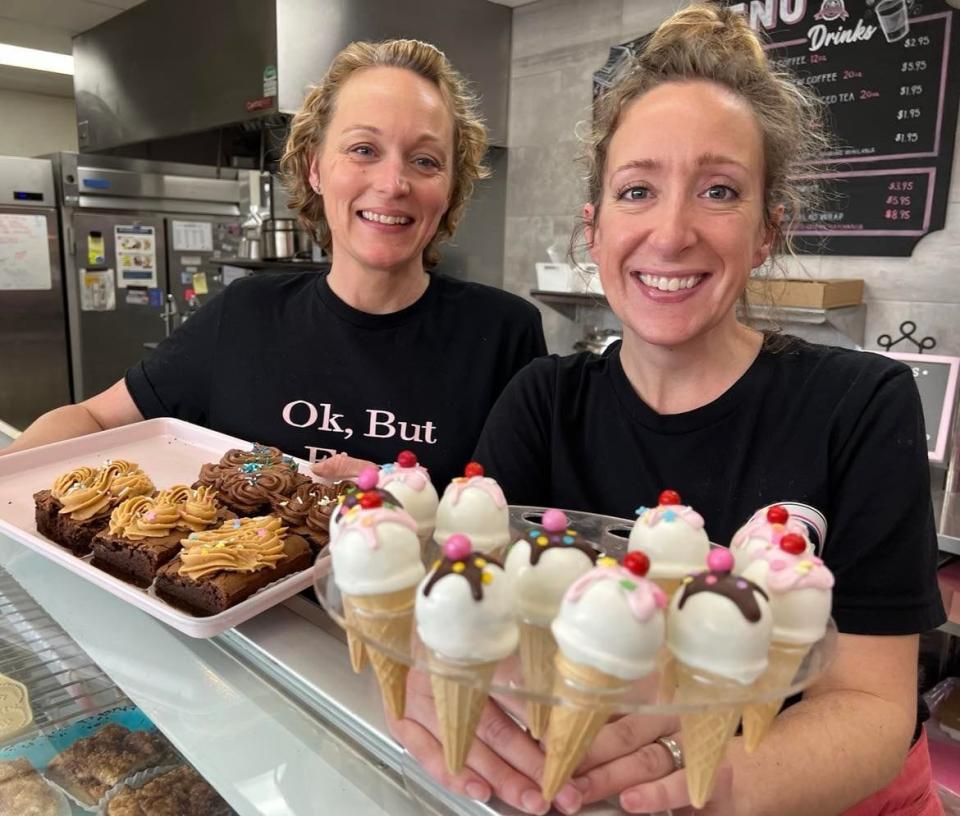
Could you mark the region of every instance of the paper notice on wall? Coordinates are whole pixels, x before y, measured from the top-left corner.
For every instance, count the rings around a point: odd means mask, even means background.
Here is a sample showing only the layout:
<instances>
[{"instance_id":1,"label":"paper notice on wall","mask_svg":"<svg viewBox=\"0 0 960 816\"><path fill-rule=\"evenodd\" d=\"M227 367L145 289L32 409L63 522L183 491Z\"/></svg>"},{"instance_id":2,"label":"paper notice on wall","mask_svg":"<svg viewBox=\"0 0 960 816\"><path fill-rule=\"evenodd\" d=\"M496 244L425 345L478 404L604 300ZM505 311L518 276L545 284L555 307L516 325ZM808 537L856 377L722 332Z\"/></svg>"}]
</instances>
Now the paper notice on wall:
<instances>
[{"instance_id":1,"label":"paper notice on wall","mask_svg":"<svg viewBox=\"0 0 960 816\"><path fill-rule=\"evenodd\" d=\"M116 259L118 270L117 287L124 288L130 286L157 287L156 250L156 239L154 226L133 225L117 225L114 230L115 238Z\"/></svg>"},{"instance_id":2,"label":"paper notice on wall","mask_svg":"<svg viewBox=\"0 0 960 816\"><path fill-rule=\"evenodd\" d=\"M47 233L46 216L9 213L0 213L0 290L49 290L52 286L50 255Z\"/></svg>"},{"instance_id":3,"label":"paper notice on wall","mask_svg":"<svg viewBox=\"0 0 960 816\"><path fill-rule=\"evenodd\" d=\"M92 270L82 268L78 270L79 274L80 303L81 311L87 312L96 311L114 311L116 307L116 290L114 269L102 269Z\"/></svg>"},{"instance_id":4,"label":"paper notice on wall","mask_svg":"<svg viewBox=\"0 0 960 816\"><path fill-rule=\"evenodd\" d=\"M207 276L204 271L199 271L192 274L192 287L196 294L208 295L208 285Z\"/></svg>"},{"instance_id":5,"label":"paper notice on wall","mask_svg":"<svg viewBox=\"0 0 960 816\"><path fill-rule=\"evenodd\" d=\"M211 222L191 221L173 221L173 251L192 251L211 252L213 248L213 237L212 226Z\"/></svg>"}]
</instances>

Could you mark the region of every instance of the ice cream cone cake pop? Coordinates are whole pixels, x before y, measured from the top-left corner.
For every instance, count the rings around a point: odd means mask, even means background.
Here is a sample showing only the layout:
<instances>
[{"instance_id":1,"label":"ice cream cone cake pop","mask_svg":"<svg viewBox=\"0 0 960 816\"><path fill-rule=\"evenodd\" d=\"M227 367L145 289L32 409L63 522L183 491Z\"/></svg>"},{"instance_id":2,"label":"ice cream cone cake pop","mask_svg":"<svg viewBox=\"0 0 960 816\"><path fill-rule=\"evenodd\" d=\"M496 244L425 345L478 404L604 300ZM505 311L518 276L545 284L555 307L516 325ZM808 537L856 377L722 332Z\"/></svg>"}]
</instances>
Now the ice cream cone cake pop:
<instances>
[{"instance_id":1,"label":"ice cream cone cake pop","mask_svg":"<svg viewBox=\"0 0 960 816\"><path fill-rule=\"evenodd\" d=\"M553 686L556 645L550 626L559 609L564 593L574 581L593 567L598 555L597 551L581 540L576 530L570 528L567 516L561 510L551 509L544 512L540 525L530 530L525 538L518 539L510 548L504 566L515 595L520 623L520 640L519 651L526 688L548 696ZM528 704L528 725L531 735L538 740L545 734L551 706L531 700Z\"/></svg>"},{"instance_id":2,"label":"ice cream cone cake pop","mask_svg":"<svg viewBox=\"0 0 960 816\"><path fill-rule=\"evenodd\" d=\"M681 715L681 731L688 788L693 807L702 808L710 797L718 767L740 719L741 705L722 702L753 683L765 670L772 629L772 618L766 594L753 583L732 573L733 557L728 550L716 548L707 557L707 570L685 578L681 587L673 596L667 618L667 644L674 657L678 684L677 701L689 704L710 704L709 708L701 712Z\"/></svg>"},{"instance_id":3,"label":"ice cream cone cake pop","mask_svg":"<svg viewBox=\"0 0 960 816\"><path fill-rule=\"evenodd\" d=\"M608 720L615 704L636 680L650 674L656 667L657 655L664 638L664 610L668 600L660 588L645 578L650 566L649 559L641 552L627 553L622 568L613 558L601 557L594 568L575 581L566 592L552 627L558 646L554 692L563 702L551 712L546 738L546 756L541 792L547 801L551 801L579 764L599 731Z\"/></svg>"},{"instance_id":4,"label":"ice cream cone cake pop","mask_svg":"<svg viewBox=\"0 0 960 816\"><path fill-rule=\"evenodd\" d=\"M830 616L834 576L821 560L807 551L805 538L793 532L780 536L777 549L758 550L742 574L743 578L751 580L768 594L773 626L768 668L754 684L757 695L766 695L778 689L787 689L812 646L824 636ZM743 729L745 748L748 753L754 751L768 730L783 703L784 696L774 700L747 705L743 712Z\"/></svg>"},{"instance_id":5,"label":"ice cream cone cake pop","mask_svg":"<svg viewBox=\"0 0 960 816\"><path fill-rule=\"evenodd\" d=\"M475 550L495 556L504 550L510 542L509 512L506 500L500 487L494 479L485 476L483 468L479 463L471 462L465 467L464 476L453 479L444 492L437 509L435 539L442 545L452 534L463 534L469 537Z\"/></svg>"},{"instance_id":6,"label":"ice cream cone cake pop","mask_svg":"<svg viewBox=\"0 0 960 816\"><path fill-rule=\"evenodd\" d=\"M669 597L673 594L685 576L702 568L710 549L710 543L704 528L704 519L689 506L683 505L680 495L675 490L665 490L660 493L657 507L648 508L641 506L636 511L638 517L629 537L628 550L645 552L651 563L650 579L656 582Z\"/></svg>"},{"instance_id":7,"label":"ice cream cone cake pop","mask_svg":"<svg viewBox=\"0 0 960 816\"><path fill-rule=\"evenodd\" d=\"M814 555L814 547L809 539L807 527L803 521L793 517L783 505L772 505L756 512L734 535L729 546L735 560L735 572L742 573L757 554L766 551L775 551L779 549L779 543L783 536L790 534L798 535L803 539L805 552L809 555Z\"/></svg>"},{"instance_id":8,"label":"ice cream cone cake pop","mask_svg":"<svg viewBox=\"0 0 960 816\"><path fill-rule=\"evenodd\" d=\"M358 476L358 490L350 494L351 504L341 516L336 537L330 547L334 580L343 596L348 638L355 638L358 632L367 640L365 650L370 658L388 710L396 717L403 717L407 663L375 647L381 645L394 654L409 654L416 586L425 573L420 557L420 545L414 520L396 504L384 498L375 488L377 476L375 469L369 468Z\"/></svg>"},{"instance_id":9,"label":"ice cream cone cake pop","mask_svg":"<svg viewBox=\"0 0 960 816\"><path fill-rule=\"evenodd\" d=\"M474 549L468 536L454 533L443 545L443 555L420 585L416 597L416 623L419 637L427 649L433 690L447 769L454 774L462 767L474 738L477 725L497 663L516 649L518 636L514 598L500 563Z\"/></svg>"},{"instance_id":10,"label":"ice cream cone cake pop","mask_svg":"<svg viewBox=\"0 0 960 816\"><path fill-rule=\"evenodd\" d=\"M419 464L416 456L413 452L406 450L399 453L395 462L384 466L379 470L378 488L385 489L395 497L401 505L416 521L421 543L430 540L434 531L439 500L437 492L431 481L427 469Z\"/></svg>"}]
</instances>

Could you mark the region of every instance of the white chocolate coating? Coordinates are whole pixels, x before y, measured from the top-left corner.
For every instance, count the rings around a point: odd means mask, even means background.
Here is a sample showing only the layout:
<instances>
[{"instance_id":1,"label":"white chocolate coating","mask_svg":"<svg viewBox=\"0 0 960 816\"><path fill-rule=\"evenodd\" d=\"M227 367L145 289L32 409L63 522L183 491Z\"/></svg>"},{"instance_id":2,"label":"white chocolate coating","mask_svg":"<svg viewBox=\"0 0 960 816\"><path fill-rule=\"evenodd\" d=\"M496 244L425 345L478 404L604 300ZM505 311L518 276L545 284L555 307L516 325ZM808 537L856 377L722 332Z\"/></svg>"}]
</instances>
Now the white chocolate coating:
<instances>
[{"instance_id":1,"label":"white chocolate coating","mask_svg":"<svg viewBox=\"0 0 960 816\"><path fill-rule=\"evenodd\" d=\"M420 489L402 479L402 470L389 472L381 471L378 487L387 490L413 518L417 524L417 532L421 540L427 540L432 537L434 530L439 498L435 488L428 479Z\"/></svg>"},{"instance_id":2,"label":"white chocolate coating","mask_svg":"<svg viewBox=\"0 0 960 816\"><path fill-rule=\"evenodd\" d=\"M594 566L590 557L576 547L564 548L554 547L542 552L536 566L530 563L531 546L527 540L519 539L509 550L504 566L515 593L519 616L523 620L536 625L547 626L557 614L564 595L570 585Z\"/></svg>"},{"instance_id":3,"label":"white chocolate coating","mask_svg":"<svg viewBox=\"0 0 960 816\"><path fill-rule=\"evenodd\" d=\"M628 543L628 551L641 551L649 557L651 566L648 577L654 580L665 579L677 579L703 569L710 550L710 543L700 517L687 506L661 506L646 510L638 519L631 531ZM684 515L700 521L699 525L689 523Z\"/></svg>"},{"instance_id":4,"label":"white chocolate coating","mask_svg":"<svg viewBox=\"0 0 960 816\"><path fill-rule=\"evenodd\" d=\"M429 595L424 595L424 589L433 573L424 578L417 590L415 608L417 632L425 646L446 659L468 663L488 662L502 659L515 650L519 637L514 597L503 570L497 564L488 564L484 569L491 575L491 581L482 585L482 599L478 601L473 597L470 584L463 576L453 573L445 575L431 587Z\"/></svg>"},{"instance_id":5,"label":"white chocolate coating","mask_svg":"<svg viewBox=\"0 0 960 816\"><path fill-rule=\"evenodd\" d=\"M441 547L450 535L459 533L468 536L474 550L488 554L505 547L510 543L509 510L500 488L493 479L486 477L473 477L469 480L455 479L447 487L437 509L434 538Z\"/></svg>"},{"instance_id":6,"label":"white chocolate coating","mask_svg":"<svg viewBox=\"0 0 960 816\"><path fill-rule=\"evenodd\" d=\"M773 620L769 605L758 591L753 593L761 612L760 621L749 622L733 601L719 593L701 592L688 597L681 610L679 603L686 589L682 586L674 593L667 616L667 644L677 659L688 666L746 685L757 679L767 667Z\"/></svg>"},{"instance_id":7,"label":"white chocolate coating","mask_svg":"<svg viewBox=\"0 0 960 816\"><path fill-rule=\"evenodd\" d=\"M635 680L652 672L656 668L657 654L664 640L664 610L654 601L659 596L661 605L666 602L660 590L647 580L633 575L618 567L598 567L582 577L568 590L561 604L560 610L551 627L559 648L567 659L625 680ZM631 592L625 591L621 583L622 579L634 583L633 600L643 607L644 614L636 614L636 606L631 606Z\"/></svg>"},{"instance_id":8,"label":"white chocolate coating","mask_svg":"<svg viewBox=\"0 0 960 816\"><path fill-rule=\"evenodd\" d=\"M752 581L767 592L773 619L772 639L777 642L794 645L812 645L823 637L830 617L832 602L832 575L810 575L814 572L829 572L825 566L815 564L803 555L799 557L780 552L770 559L761 557L755 558L745 570L742 577ZM797 582L789 587L775 580L777 574L771 571L771 564L778 562L784 565L781 569L791 571L804 570L808 578L813 576L814 581L807 581L796 573Z\"/></svg>"},{"instance_id":9,"label":"white chocolate coating","mask_svg":"<svg viewBox=\"0 0 960 816\"><path fill-rule=\"evenodd\" d=\"M423 577L425 570L420 559L420 542L415 531L415 522L404 511L379 509L359 512L351 521L341 521L336 538L330 545L334 581L344 595L373 595L393 592L415 585Z\"/></svg>"}]
</instances>

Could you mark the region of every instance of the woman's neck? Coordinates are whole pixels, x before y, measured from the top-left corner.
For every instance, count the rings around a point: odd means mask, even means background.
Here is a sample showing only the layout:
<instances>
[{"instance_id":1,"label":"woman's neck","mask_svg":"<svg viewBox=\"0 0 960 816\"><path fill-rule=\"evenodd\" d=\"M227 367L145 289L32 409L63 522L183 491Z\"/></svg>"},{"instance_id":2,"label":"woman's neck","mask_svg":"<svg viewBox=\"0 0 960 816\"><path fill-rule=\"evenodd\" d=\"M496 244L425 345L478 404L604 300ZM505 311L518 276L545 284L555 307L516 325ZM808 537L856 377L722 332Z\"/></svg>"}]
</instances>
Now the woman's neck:
<instances>
[{"instance_id":1,"label":"woman's neck","mask_svg":"<svg viewBox=\"0 0 960 816\"><path fill-rule=\"evenodd\" d=\"M693 410L710 403L727 391L750 367L759 353L763 339L762 334L739 323L732 314L728 318L704 335L680 346L670 348L646 343L625 327L620 357L626 376L634 389L647 405L659 414L675 414Z\"/></svg>"},{"instance_id":2,"label":"woman's neck","mask_svg":"<svg viewBox=\"0 0 960 816\"><path fill-rule=\"evenodd\" d=\"M372 269L346 261L338 262L335 258L328 276L328 284L335 295L354 309L370 314L390 314L411 306L423 295L429 285L430 277L420 264L403 270L392 270Z\"/></svg>"}]
</instances>

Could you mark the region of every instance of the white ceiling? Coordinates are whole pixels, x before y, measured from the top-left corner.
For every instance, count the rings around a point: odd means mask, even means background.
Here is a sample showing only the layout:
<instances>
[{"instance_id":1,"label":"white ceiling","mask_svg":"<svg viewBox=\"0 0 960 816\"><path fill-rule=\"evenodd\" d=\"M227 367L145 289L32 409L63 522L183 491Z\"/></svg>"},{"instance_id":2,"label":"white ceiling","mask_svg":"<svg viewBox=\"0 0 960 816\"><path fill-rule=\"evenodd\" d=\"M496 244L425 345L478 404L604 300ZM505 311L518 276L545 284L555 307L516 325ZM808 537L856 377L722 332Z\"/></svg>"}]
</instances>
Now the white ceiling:
<instances>
[{"instance_id":1,"label":"white ceiling","mask_svg":"<svg viewBox=\"0 0 960 816\"><path fill-rule=\"evenodd\" d=\"M0 4L0 42L62 53L71 53L71 37L95 26L138 4L144 0L3 0ZM0 66L0 88L26 92L69 97L73 95L72 78L68 76L16 68Z\"/></svg>"}]
</instances>

